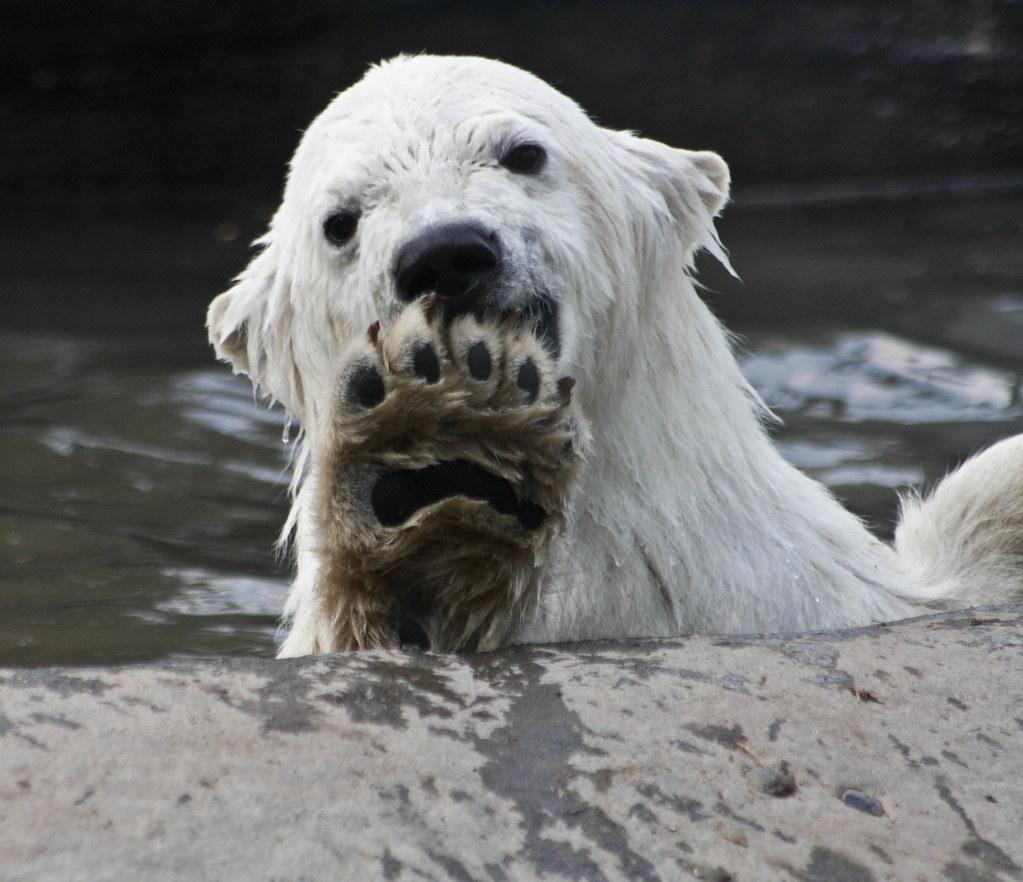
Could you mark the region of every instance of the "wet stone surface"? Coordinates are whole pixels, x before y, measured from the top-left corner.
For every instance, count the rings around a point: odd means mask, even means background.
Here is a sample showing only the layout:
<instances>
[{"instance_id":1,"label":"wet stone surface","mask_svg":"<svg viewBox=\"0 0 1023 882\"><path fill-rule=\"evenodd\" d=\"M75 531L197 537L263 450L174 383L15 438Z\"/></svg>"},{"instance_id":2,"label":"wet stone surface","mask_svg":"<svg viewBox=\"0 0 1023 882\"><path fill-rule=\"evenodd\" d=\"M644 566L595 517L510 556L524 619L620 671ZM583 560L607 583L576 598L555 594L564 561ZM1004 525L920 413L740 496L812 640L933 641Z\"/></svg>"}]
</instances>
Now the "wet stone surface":
<instances>
[{"instance_id":1,"label":"wet stone surface","mask_svg":"<svg viewBox=\"0 0 1023 882\"><path fill-rule=\"evenodd\" d=\"M884 809L879 800L872 796L859 790L853 789L847 789L841 792L841 799L843 803L849 807L865 813L871 815L879 817L885 814Z\"/></svg>"},{"instance_id":2,"label":"wet stone surface","mask_svg":"<svg viewBox=\"0 0 1023 882\"><path fill-rule=\"evenodd\" d=\"M784 797L792 795L796 790L796 782L788 768L788 764L783 762L780 768L761 767L753 770L749 777L751 781L758 790L771 796Z\"/></svg>"},{"instance_id":3,"label":"wet stone surface","mask_svg":"<svg viewBox=\"0 0 1023 882\"><path fill-rule=\"evenodd\" d=\"M525 648L465 658L417 652L380 652L279 662L251 659L173 661L99 669L0 669L0 843L5 879L297 879L302 878L671 880L1011 880L1023 878L1018 826L1023 785L1017 771L1023 748L1023 640L1023 604L831 634L722 640L712 638Z\"/></svg>"}]
</instances>

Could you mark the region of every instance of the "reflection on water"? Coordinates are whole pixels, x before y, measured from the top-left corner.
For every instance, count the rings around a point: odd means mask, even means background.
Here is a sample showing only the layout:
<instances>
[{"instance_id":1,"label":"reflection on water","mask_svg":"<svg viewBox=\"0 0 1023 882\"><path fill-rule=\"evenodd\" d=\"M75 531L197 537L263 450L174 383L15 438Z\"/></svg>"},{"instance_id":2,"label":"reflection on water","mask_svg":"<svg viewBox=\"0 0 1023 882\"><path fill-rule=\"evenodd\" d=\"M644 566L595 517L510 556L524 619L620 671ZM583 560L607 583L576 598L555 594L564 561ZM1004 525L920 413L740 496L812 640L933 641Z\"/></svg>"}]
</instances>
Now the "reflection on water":
<instances>
[{"instance_id":1,"label":"reflection on water","mask_svg":"<svg viewBox=\"0 0 1023 882\"><path fill-rule=\"evenodd\" d=\"M754 332L750 336L750 354L743 361L744 371L764 398L785 423L775 436L785 457L832 488L879 533L889 537L894 525L896 490L923 485L938 478L964 455L1023 428L1023 404L1020 399L1023 359L1015 369L987 363L946 348L919 344L885 332L801 328L786 334ZM1021 346L1023 350L1023 325L1020 321Z\"/></svg>"},{"instance_id":2,"label":"reflection on water","mask_svg":"<svg viewBox=\"0 0 1023 882\"><path fill-rule=\"evenodd\" d=\"M289 447L281 442L282 416L255 401L249 384L213 362L204 345L200 313L168 330L162 316L176 314L165 303L158 321L144 304L132 312L125 292L110 315L77 332L71 323L19 320L0 337L0 664L93 663L190 654L271 654L287 584L287 566L274 559L273 542L286 514ZM934 480L969 452L1023 429L1023 259L1019 256L1023 213L1013 200L989 197L953 203L758 209L728 219L725 235L745 286L713 294L715 309L744 336L744 370L785 424L774 433L786 458L823 480L882 534L891 531L896 489ZM56 314L83 315L81 280L64 287L58 265L27 288L30 272L21 272L16 303L42 302ZM207 265L192 275L178 267L178 282L197 304L215 292ZM222 268L222 281L241 265L234 255ZM198 227L177 237L202 239Z\"/></svg>"},{"instance_id":3,"label":"reflection on water","mask_svg":"<svg viewBox=\"0 0 1023 882\"><path fill-rule=\"evenodd\" d=\"M161 370L157 345L152 365L140 369L133 355L139 341L17 333L0 335L0 371L6 380L0 420L0 539L4 552L0 558L0 662L22 664L134 659L181 653L271 653L286 586L286 573L273 559L272 544L286 511L287 452L280 443L280 418L255 402L248 384L211 364L201 369ZM160 342L173 350L174 339Z\"/></svg>"},{"instance_id":4,"label":"reflection on water","mask_svg":"<svg viewBox=\"0 0 1023 882\"><path fill-rule=\"evenodd\" d=\"M863 332L823 333L812 342L802 341L798 335L769 337L758 340L755 353L744 360L744 371L763 396L778 410L825 417L840 422L884 421L895 416L900 423L929 423L962 420L1001 420L1020 417L1019 373L970 362L951 351L920 345L882 333Z\"/></svg>"}]
</instances>

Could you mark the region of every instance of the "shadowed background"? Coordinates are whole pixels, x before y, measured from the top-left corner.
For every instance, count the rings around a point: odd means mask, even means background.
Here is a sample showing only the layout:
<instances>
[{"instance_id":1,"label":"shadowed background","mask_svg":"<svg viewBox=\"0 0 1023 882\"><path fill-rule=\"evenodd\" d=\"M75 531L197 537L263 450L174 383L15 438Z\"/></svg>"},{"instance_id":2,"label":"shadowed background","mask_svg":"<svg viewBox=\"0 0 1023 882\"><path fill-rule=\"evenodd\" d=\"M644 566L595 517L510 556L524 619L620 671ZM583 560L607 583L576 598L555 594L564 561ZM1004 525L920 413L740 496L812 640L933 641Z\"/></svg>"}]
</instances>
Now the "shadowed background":
<instances>
[{"instance_id":1,"label":"shadowed background","mask_svg":"<svg viewBox=\"0 0 1023 882\"><path fill-rule=\"evenodd\" d=\"M894 4L843 2L499 2L303 2L283 7L271 2L99 2L84 4L3 0L0 63L3 90L0 180L5 195L64 204L69 200L124 205L223 200L270 207L278 196L281 174L299 132L336 92L359 77L368 63L402 52L424 51L489 55L529 69L578 100L604 126L632 128L669 143L714 147L729 158L738 184L1007 168L1020 163L1023 53L1023 4L987 2L913 2Z\"/></svg>"},{"instance_id":2,"label":"shadowed background","mask_svg":"<svg viewBox=\"0 0 1023 882\"><path fill-rule=\"evenodd\" d=\"M1023 347L1023 4L1012 2L497 2L162 2L66 4L43 0L0 0L0 619L0 663L86 661L206 652L269 652L287 576L269 549L286 508L279 416L254 405L247 385L213 364L202 327L206 303L243 267L279 198L287 159L312 116L372 62L404 51L486 54L528 68L576 99L600 122L681 146L718 150L733 167L735 201L720 225L742 284L702 261L708 298L717 313L747 340L746 372L787 423L776 435L787 457L823 480L883 535L891 531L897 488L928 482L978 447L1023 428L1020 388Z\"/></svg>"}]
</instances>

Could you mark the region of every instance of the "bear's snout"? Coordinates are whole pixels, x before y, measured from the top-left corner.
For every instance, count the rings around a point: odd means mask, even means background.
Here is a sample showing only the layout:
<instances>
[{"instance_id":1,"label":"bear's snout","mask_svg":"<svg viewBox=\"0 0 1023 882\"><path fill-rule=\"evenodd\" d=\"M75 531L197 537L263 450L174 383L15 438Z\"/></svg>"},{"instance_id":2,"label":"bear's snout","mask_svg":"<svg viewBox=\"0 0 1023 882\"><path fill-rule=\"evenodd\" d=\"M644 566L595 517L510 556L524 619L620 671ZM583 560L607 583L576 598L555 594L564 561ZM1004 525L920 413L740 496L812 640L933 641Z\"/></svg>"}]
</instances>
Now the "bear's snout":
<instances>
[{"instance_id":1,"label":"bear's snout","mask_svg":"<svg viewBox=\"0 0 1023 882\"><path fill-rule=\"evenodd\" d=\"M405 302L410 302L427 292L434 292L448 306L458 312L471 311L482 305L500 275L502 260L500 242L496 233L473 221L455 221L428 227L403 244L398 250L394 265L394 273L398 295Z\"/></svg>"}]
</instances>

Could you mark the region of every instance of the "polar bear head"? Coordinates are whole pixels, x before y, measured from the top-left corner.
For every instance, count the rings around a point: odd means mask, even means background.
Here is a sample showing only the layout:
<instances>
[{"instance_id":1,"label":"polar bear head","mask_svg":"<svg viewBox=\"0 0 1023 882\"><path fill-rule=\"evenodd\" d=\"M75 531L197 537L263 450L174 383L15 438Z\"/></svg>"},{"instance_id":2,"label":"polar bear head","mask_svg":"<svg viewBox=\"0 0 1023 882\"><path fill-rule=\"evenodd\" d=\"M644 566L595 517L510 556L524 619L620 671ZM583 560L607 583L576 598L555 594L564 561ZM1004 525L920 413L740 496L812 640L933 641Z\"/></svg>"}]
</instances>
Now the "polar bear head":
<instances>
[{"instance_id":1,"label":"polar bear head","mask_svg":"<svg viewBox=\"0 0 1023 882\"><path fill-rule=\"evenodd\" d=\"M613 341L633 338L642 323L657 315L650 298L671 296L670 282L684 279L696 251L705 247L725 261L712 222L728 198L729 172L721 158L712 152L684 150L597 126L575 103L539 79L512 66L478 57L400 57L372 68L362 80L336 97L306 131L292 160L282 202L252 262L210 306L207 325L217 354L301 419L311 433L327 399L340 349L377 319L386 323L404 304L427 290L436 290L447 311L519 312L535 323L562 370L597 390L600 365L627 371L628 350Z\"/></svg>"}]
</instances>

